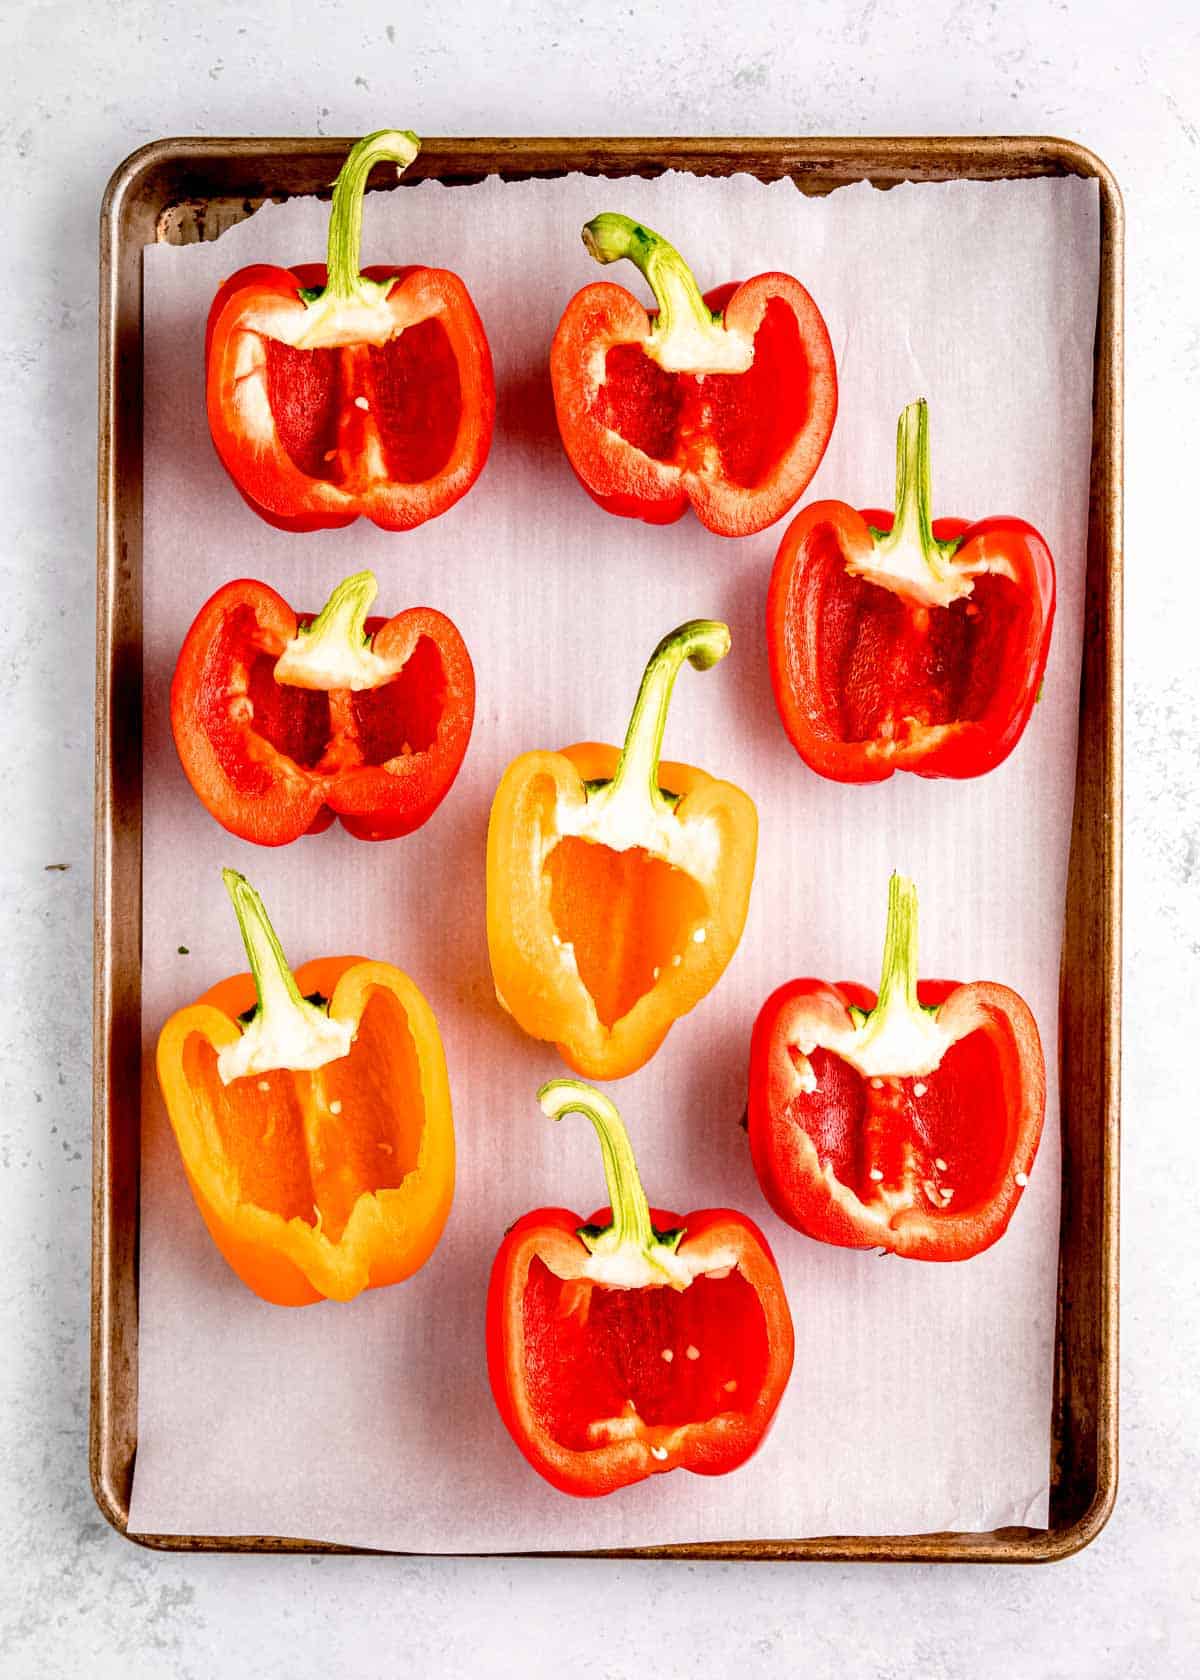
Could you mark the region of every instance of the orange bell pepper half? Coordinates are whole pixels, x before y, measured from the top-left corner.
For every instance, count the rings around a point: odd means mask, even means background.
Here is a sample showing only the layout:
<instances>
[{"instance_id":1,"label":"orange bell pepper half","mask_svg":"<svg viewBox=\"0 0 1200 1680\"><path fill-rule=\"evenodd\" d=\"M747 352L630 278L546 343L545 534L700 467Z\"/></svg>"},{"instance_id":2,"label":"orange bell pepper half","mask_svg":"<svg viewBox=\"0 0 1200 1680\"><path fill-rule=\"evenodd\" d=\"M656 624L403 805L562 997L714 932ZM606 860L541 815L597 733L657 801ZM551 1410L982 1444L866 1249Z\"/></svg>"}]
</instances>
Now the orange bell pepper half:
<instances>
[{"instance_id":1,"label":"orange bell pepper half","mask_svg":"<svg viewBox=\"0 0 1200 1680\"><path fill-rule=\"evenodd\" d=\"M349 957L319 959L291 972L259 896L243 877L228 868L222 875L233 902L253 972L227 979L166 1021L157 1044L157 1076L189 1183L213 1240L238 1277L262 1299L295 1307L325 1298L348 1301L363 1290L399 1282L423 1266L439 1240L453 1199L455 1148L447 1070L435 1016L414 981L390 964Z\"/></svg>"},{"instance_id":2,"label":"orange bell pepper half","mask_svg":"<svg viewBox=\"0 0 1200 1680\"><path fill-rule=\"evenodd\" d=\"M660 748L675 677L685 660L698 670L708 669L726 655L731 641L726 625L699 619L683 625L662 640L647 665L622 749L595 743L523 754L505 771L493 803L488 834L487 911L489 949L497 997L527 1034L555 1043L568 1066L586 1078L613 1079L632 1073L651 1058L674 1023L714 987L736 950L747 912L756 854L757 818L753 801L739 788L688 765L660 762Z\"/></svg>"}]
</instances>

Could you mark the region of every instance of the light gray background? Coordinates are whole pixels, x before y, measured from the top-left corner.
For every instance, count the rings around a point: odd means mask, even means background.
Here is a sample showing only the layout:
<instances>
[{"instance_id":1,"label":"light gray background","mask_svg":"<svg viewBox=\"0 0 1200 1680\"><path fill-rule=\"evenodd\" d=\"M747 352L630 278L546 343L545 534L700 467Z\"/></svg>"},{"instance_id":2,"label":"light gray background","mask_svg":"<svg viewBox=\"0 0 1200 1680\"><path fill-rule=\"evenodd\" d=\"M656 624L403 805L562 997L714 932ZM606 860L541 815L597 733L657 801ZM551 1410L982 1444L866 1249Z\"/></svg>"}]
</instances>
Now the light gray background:
<instances>
[{"instance_id":1,"label":"light gray background","mask_svg":"<svg viewBox=\"0 0 1200 1680\"><path fill-rule=\"evenodd\" d=\"M0 1348L0 1669L6 1675L284 1676L336 1667L340 1672L549 1676L580 1667L601 1678L639 1673L912 1677L1170 1677L1192 1672L1199 1627L1195 1522L1197 1401L1194 1084L1181 1060L1195 1036L1187 1016L1200 983L1200 693L1194 624L1200 593L1190 493L1198 444L1200 24L1184 3L867 4L631 7L581 0L572 5L208 4L8 3L0 23L0 171L6 268L0 330L0 549L4 571L0 761L12 779L2 866L5 925L0 1054L7 1094L0 1125ZM1055 132L1086 140L1118 173L1129 209L1127 983L1125 1084L1122 1493L1111 1526L1079 1559L1041 1571L160 1557L137 1552L108 1531L86 1492L90 858L96 209L110 169L137 144L164 133L356 133L394 119L428 132L824 133Z\"/></svg>"}]
</instances>

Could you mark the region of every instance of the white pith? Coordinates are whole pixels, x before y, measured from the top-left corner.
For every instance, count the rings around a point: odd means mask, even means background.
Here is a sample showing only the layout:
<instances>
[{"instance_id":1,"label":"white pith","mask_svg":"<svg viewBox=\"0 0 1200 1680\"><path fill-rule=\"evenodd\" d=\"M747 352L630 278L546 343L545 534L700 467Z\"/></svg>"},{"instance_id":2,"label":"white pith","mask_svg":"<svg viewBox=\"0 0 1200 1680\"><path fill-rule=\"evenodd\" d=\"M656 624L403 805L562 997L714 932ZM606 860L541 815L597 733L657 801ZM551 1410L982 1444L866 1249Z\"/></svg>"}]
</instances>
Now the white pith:
<instances>
[{"instance_id":1,"label":"white pith","mask_svg":"<svg viewBox=\"0 0 1200 1680\"><path fill-rule=\"evenodd\" d=\"M751 335L729 329L718 322L702 323L689 311L683 311L673 322L669 332L655 327L643 345L644 352L665 371L702 377L707 374L739 374L748 371L754 361L754 341Z\"/></svg>"},{"instance_id":2,"label":"white pith","mask_svg":"<svg viewBox=\"0 0 1200 1680\"><path fill-rule=\"evenodd\" d=\"M864 1025L841 1028L823 1022L820 1037L792 1044L798 1090L811 1094L817 1089L816 1075L808 1059L818 1047L828 1051L855 1069L864 1078L909 1078L934 1072L955 1038L938 1024L937 1016L921 1008L914 1012L895 1008L881 1016L869 1017Z\"/></svg>"},{"instance_id":3,"label":"white pith","mask_svg":"<svg viewBox=\"0 0 1200 1680\"><path fill-rule=\"evenodd\" d=\"M697 1278L712 1273L726 1274L737 1265L737 1255L731 1250L715 1250L699 1258L685 1251L681 1254L665 1247L655 1247L652 1256L630 1243L605 1250L601 1239L600 1251L589 1253L581 1269L581 1275L594 1283L607 1288L628 1290L652 1287L670 1287L680 1291L690 1286Z\"/></svg>"},{"instance_id":4,"label":"white pith","mask_svg":"<svg viewBox=\"0 0 1200 1680\"><path fill-rule=\"evenodd\" d=\"M248 313L243 324L252 331L302 350L344 347L365 344L380 347L398 336L410 322L400 320L387 300L394 283L392 279L380 282L359 280L359 290L355 297L338 299L323 297L301 310L293 308L266 308Z\"/></svg>"},{"instance_id":5,"label":"white pith","mask_svg":"<svg viewBox=\"0 0 1200 1680\"><path fill-rule=\"evenodd\" d=\"M613 783L589 792L585 802L558 805L555 833L547 838L546 857L560 838L575 837L601 844L616 852L640 848L683 870L703 885L713 882L720 864L721 838L717 823L708 816L680 822L672 808L660 800L648 801L644 792L628 783L619 788Z\"/></svg>"},{"instance_id":6,"label":"white pith","mask_svg":"<svg viewBox=\"0 0 1200 1680\"><path fill-rule=\"evenodd\" d=\"M344 640L332 640L322 647L320 639L301 630L287 645L275 665L273 675L277 683L312 690L329 691L342 689L360 692L384 686L402 670L408 656L407 649L403 657L383 658L362 642L354 646Z\"/></svg>"},{"instance_id":7,"label":"white pith","mask_svg":"<svg viewBox=\"0 0 1200 1680\"><path fill-rule=\"evenodd\" d=\"M1014 578L1011 566L1003 560L981 558L973 562L927 557L916 535L907 535L892 546L890 537L875 543L866 555L846 560L847 573L884 588L915 604L930 607L945 607L972 594L976 577L989 573Z\"/></svg>"},{"instance_id":8,"label":"white pith","mask_svg":"<svg viewBox=\"0 0 1200 1680\"><path fill-rule=\"evenodd\" d=\"M312 1004L304 1003L300 1010L293 1008L272 1012L260 1010L236 1041L223 1047L218 1054L217 1069L222 1084L227 1085L236 1079L276 1070L313 1071L348 1054L356 1033L355 1023L334 1018Z\"/></svg>"}]
</instances>

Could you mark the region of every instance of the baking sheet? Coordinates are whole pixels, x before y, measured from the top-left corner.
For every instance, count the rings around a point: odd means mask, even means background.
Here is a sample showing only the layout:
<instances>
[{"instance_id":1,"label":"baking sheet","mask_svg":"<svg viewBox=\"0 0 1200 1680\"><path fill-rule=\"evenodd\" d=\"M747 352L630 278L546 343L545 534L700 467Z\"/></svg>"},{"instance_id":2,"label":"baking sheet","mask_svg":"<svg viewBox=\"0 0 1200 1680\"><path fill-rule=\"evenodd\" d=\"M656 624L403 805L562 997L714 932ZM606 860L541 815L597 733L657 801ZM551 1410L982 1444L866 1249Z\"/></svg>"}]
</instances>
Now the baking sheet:
<instances>
[{"instance_id":1,"label":"baking sheet","mask_svg":"<svg viewBox=\"0 0 1200 1680\"><path fill-rule=\"evenodd\" d=\"M392 537L365 524L302 538L271 531L243 507L212 454L203 418L202 330L216 283L244 261L313 259L323 248L325 208L308 201L268 207L214 244L146 252L144 1036L139 1442L129 1527L133 1532L275 1534L412 1550L485 1551L1045 1525L1058 1206L1057 977L1074 764L1098 243L1096 183L1073 180L848 189L811 201L784 183L669 178L427 186L370 198L364 260L439 262L464 274L484 317L497 366L498 422L491 462L465 503L418 532ZM666 628L701 614L729 620L735 650L714 672L681 674L665 750L739 782L757 799L762 827L755 891L742 947L716 992L674 1031L650 1066L612 1088L634 1135L650 1199L673 1206L740 1205L762 1221L779 1259L797 1327L797 1367L765 1448L746 1468L714 1482L677 1473L586 1505L556 1494L529 1471L498 1422L487 1388L481 1329L488 1268L503 1228L528 1207L559 1203L587 1215L604 1196L598 1154L585 1121L552 1127L533 1102L537 1084L561 1070L553 1050L522 1037L493 1002L484 939L483 857L488 804L504 763L526 747L621 735L644 658ZM832 444L808 494L891 506L895 415L916 394L931 399L936 511L1022 513L1043 529L1058 563L1059 613L1042 702L1009 763L976 783L841 788L809 774L788 747L771 704L761 629L767 577L781 528L735 544L710 536L691 518L661 530L609 518L576 486L557 440L545 369L548 343L566 298L595 275L577 230L599 208L618 208L663 229L693 261L703 285L776 266L798 274L823 308L838 356L841 408ZM460 1146L457 1202L442 1244L417 1279L352 1303L289 1312L259 1304L224 1267L193 1208L149 1067L164 1016L244 961L216 871L238 866L262 888L292 960L346 948L393 959L418 979L443 1024ZM965 1265L932 1268L814 1245L775 1221L757 1192L741 1127L749 1024L772 986L795 972L875 979L890 868L912 872L922 892L922 972L1012 983L1034 1007L1052 1061L1046 1135L1025 1202L1001 1245ZM334 831L270 854L227 837L197 804L173 757L165 699L177 647L201 600L232 575L261 575L302 608L317 608L336 579L367 564L380 575L382 612L424 600L452 614L470 645L480 683L475 736L456 789L424 832L373 848Z\"/></svg>"}]
</instances>

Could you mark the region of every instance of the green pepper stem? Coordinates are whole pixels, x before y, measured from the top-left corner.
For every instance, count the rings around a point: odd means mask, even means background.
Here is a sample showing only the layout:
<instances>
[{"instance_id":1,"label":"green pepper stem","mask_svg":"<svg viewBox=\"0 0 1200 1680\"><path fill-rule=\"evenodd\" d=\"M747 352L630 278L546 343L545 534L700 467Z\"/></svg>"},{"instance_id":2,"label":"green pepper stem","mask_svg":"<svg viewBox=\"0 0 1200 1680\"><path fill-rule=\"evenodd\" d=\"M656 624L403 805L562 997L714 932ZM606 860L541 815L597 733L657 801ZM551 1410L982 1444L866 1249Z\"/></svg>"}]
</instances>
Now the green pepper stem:
<instances>
[{"instance_id":1,"label":"green pepper stem","mask_svg":"<svg viewBox=\"0 0 1200 1680\"><path fill-rule=\"evenodd\" d=\"M665 371L695 375L744 373L754 361L753 335L728 329L722 316L713 314L707 307L694 276L679 252L657 233L623 215L605 212L586 224L581 234L586 247L596 261L607 264L626 257L638 267L653 290L658 313L648 337L642 342L642 350Z\"/></svg>"},{"instance_id":2,"label":"green pepper stem","mask_svg":"<svg viewBox=\"0 0 1200 1680\"><path fill-rule=\"evenodd\" d=\"M298 1008L311 1007L305 1004L259 894L241 874L228 867L222 870L222 879L232 902L244 946L254 979L258 998L257 1014L263 1017L281 1015L290 1007Z\"/></svg>"},{"instance_id":3,"label":"green pepper stem","mask_svg":"<svg viewBox=\"0 0 1200 1680\"><path fill-rule=\"evenodd\" d=\"M413 162L420 149L420 139L410 131L381 130L360 139L350 151L334 185L327 246L327 284L322 295L335 301L353 299L359 291L363 198L370 173L378 163L390 161L397 163L399 175Z\"/></svg>"},{"instance_id":4,"label":"green pepper stem","mask_svg":"<svg viewBox=\"0 0 1200 1680\"><path fill-rule=\"evenodd\" d=\"M326 1009L303 998L259 895L239 872L228 868L222 870L222 878L232 902L255 983L258 1004L239 1041L223 1046L218 1056L218 1072L224 1084L250 1073L282 1068L315 1069L347 1054L355 1033L355 1023L333 1019Z\"/></svg>"},{"instance_id":5,"label":"green pepper stem","mask_svg":"<svg viewBox=\"0 0 1200 1680\"><path fill-rule=\"evenodd\" d=\"M928 404L921 398L905 407L898 421L895 514L890 532L871 528L871 543L847 561L847 571L906 599L913 607L944 607L972 593L976 568L951 564L962 538L939 540L933 533L928 414ZM920 624L929 625L927 612Z\"/></svg>"},{"instance_id":6,"label":"green pepper stem","mask_svg":"<svg viewBox=\"0 0 1200 1680\"><path fill-rule=\"evenodd\" d=\"M665 803L659 788L659 765L663 736L675 680L685 660L699 671L710 669L727 654L732 643L728 626L718 621L696 620L683 624L661 640L647 664L629 722L622 751L609 790L609 800L631 799L639 803L646 797L656 809Z\"/></svg>"},{"instance_id":7,"label":"green pepper stem","mask_svg":"<svg viewBox=\"0 0 1200 1680\"><path fill-rule=\"evenodd\" d=\"M578 1080L566 1078L549 1081L538 1092L539 1105L548 1117L557 1120L569 1113L580 1113L590 1120L599 1139L613 1224L603 1234L606 1250L629 1246L647 1254L659 1242L651 1223L649 1207L638 1173L633 1147L614 1103L599 1091ZM596 1246L585 1237L589 1247Z\"/></svg>"},{"instance_id":8,"label":"green pepper stem","mask_svg":"<svg viewBox=\"0 0 1200 1680\"><path fill-rule=\"evenodd\" d=\"M880 984L875 1007L868 1012L851 1005L849 1012L854 1029L848 1040L840 1042L837 1053L865 1078L886 1079L927 1074L937 1069L951 1041L938 1023L938 1007L921 1005L918 995L918 895L912 881L894 872L889 881L888 912Z\"/></svg>"},{"instance_id":9,"label":"green pepper stem","mask_svg":"<svg viewBox=\"0 0 1200 1680\"><path fill-rule=\"evenodd\" d=\"M656 335L666 338L680 319L689 317L703 329L709 329L716 319L707 307L691 269L678 251L661 235L622 214L602 213L586 224L582 231L583 243L592 257L603 265L627 258L638 267L653 291L658 310Z\"/></svg>"},{"instance_id":10,"label":"green pepper stem","mask_svg":"<svg viewBox=\"0 0 1200 1680\"><path fill-rule=\"evenodd\" d=\"M893 1012L915 1014L919 1009L917 994L918 966L918 898L914 882L894 871L889 882L888 907L880 987L873 1016L881 1020Z\"/></svg>"},{"instance_id":11,"label":"green pepper stem","mask_svg":"<svg viewBox=\"0 0 1200 1680\"><path fill-rule=\"evenodd\" d=\"M379 588L374 573L365 570L338 583L318 616L306 627L300 627L292 640L287 643L274 666L275 682L302 688L329 690L341 688L359 691L377 687L391 679L399 666L375 654L366 630L366 616Z\"/></svg>"},{"instance_id":12,"label":"green pepper stem","mask_svg":"<svg viewBox=\"0 0 1200 1680\"><path fill-rule=\"evenodd\" d=\"M309 646L332 644L358 649L367 644L365 622L370 607L378 594L378 584L374 573L368 570L350 576L336 586L319 614L300 634L309 640Z\"/></svg>"},{"instance_id":13,"label":"green pepper stem","mask_svg":"<svg viewBox=\"0 0 1200 1680\"><path fill-rule=\"evenodd\" d=\"M928 402L923 398L907 405L900 415L897 426L895 511L892 529L887 535L876 537L874 566L886 571L888 557L894 555L921 556L935 580L942 580L947 574L945 563L959 545L959 540L939 541L933 534Z\"/></svg>"},{"instance_id":14,"label":"green pepper stem","mask_svg":"<svg viewBox=\"0 0 1200 1680\"><path fill-rule=\"evenodd\" d=\"M895 514L890 546L915 541L925 553L933 544L931 503L931 471L927 401L922 398L906 406L900 415L897 427Z\"/></svg>"}]
</instances>

